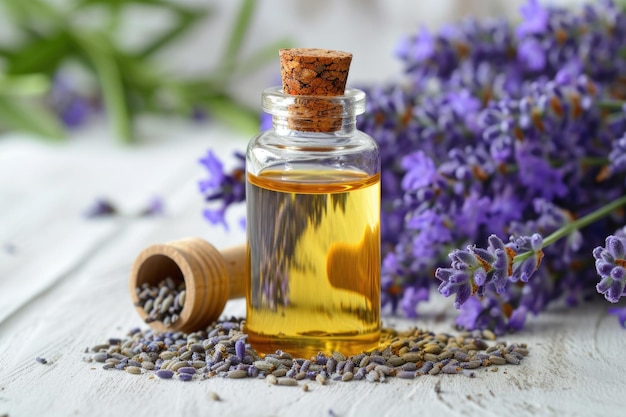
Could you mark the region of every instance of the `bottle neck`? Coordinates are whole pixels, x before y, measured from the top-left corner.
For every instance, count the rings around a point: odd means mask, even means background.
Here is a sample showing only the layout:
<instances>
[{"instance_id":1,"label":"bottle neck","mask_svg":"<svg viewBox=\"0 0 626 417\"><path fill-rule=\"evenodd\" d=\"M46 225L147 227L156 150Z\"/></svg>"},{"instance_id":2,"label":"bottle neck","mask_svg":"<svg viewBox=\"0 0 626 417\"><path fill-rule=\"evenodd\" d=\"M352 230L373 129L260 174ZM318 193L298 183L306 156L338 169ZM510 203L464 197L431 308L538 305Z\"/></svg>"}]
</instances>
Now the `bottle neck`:
<instances>
[{"instance_id":1,"label":"bottle neck","mask_svg":"<svg viewBox=\"0 0 626 417\"><path fill-rule=\"evenodd\" d=\"M323 136L327 134L335 136L351 133L356 130L356 116L363 113L365 109L365 95L362 91L348 88L343 96L297 96L284 94L279 87L270 87L263 92L263 110L272 115L273 129L280 134L308 133Z\"/></svg>"},{"instance_id":2,"label":"bottle neck","mask_svg":"<svg viewBox=\"0 0 626 417\"><path fill-rule=\"evenodd\" d=\"M317 136L332 135L339 135L341 136L353 133L356 129L356 116L349 118L308 118L272 115L272 127L278 134L285 135L289 135L301 133L312 133Z\"/></svg>"}]
</instances>

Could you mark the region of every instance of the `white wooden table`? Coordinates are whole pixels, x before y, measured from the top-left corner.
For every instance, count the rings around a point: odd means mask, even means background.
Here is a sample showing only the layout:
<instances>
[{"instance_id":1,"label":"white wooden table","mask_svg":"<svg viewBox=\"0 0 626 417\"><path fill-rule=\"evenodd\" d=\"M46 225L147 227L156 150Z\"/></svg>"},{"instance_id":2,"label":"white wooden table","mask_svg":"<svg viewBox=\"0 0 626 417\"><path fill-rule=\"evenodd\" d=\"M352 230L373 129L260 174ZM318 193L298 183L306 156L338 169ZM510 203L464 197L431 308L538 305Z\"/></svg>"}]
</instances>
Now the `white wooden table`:
<instances>
[{"instance_id":1,"label":"white wooden table","mask_svg":"<svg viewBox=\"0 0 626 417\"><path fill-rule=\"evenodd\" d=\"M480 369L475 379L460 375L423 376L410 381L391 378L381 384L358 381L321 386L313 382L308 393L293 387L271 386L259 379L231 380L222 378L185 382L103 370L100 364L84 362L85 349L142 325L132 306L127 288L130 268L135 256L148 245L196 235L222 248L244 242L244 234L236 224L244 209L232 213L230 232L210 225L200 216L204 203L197 189L197 181L205 175L197 160L211 147L228 160L233 149L244 149L247 139L224 128L153 121L141 127L145 140L129 148L114 144L105 130L95 127L79 133L67 143L53 145L12 134L0 138L0 416L301 416L539 416L623 416L626 387L626 331L620 328L615 317L607 316L604 302L571 310L556 308L538 318L531 318L525 331L502 338L508 342L527 342L531 353L517 366ZM411 326L454 333L452 325L456 313L449 301L435 294L432 302L421 307L418 321L385 317L385 325L403 329ZM99 197L110 198L126 216L86 220L83 213ZM165 201L165 216L146 218L133 217L155 195ZM245 313L244 300L229 301L225 314L241 316ZM210 391L218 393L222 401L211 401ZM36 356L48 359L46 366L35 361Z\"/></svg>"}]
</instances>

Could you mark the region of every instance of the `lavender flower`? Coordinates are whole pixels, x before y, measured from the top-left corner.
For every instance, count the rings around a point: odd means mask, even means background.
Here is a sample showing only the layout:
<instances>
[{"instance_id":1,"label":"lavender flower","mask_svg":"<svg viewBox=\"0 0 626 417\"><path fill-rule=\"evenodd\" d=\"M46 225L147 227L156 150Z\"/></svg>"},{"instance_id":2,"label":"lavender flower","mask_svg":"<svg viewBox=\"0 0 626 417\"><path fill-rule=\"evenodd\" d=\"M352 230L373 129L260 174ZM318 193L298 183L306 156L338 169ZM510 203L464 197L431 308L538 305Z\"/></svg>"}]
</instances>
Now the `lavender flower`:
<instances>
[{"instance_id":1,"label":"lavender flower","mask_svg":"<svg viewBox=\"0 0 626 417\"><path fill-rule=\"evenodd\" d=\"M163 200L159 197L156 196L149 200L147 207L140 212L140 216L148 217L162 215L165 210L165 205Z\"/></svg>"},{"instance_id":2,"label":"lavender flower","mask_svg":"<svg viewBox=\"0 0 626 417\"><path fill-rule=\"evenodd\" d=\"M59 73L54 76L49 98L49 105L53 108L57 115L64 125L70 128L78 127L84 124L98 109L96 101L77 89L77 88L69 79L66 75Z\"/></svg>"},{"instance_id":3,"label":"lavender flower","mask_svg":"<svg viewBox=\"0 0 626 417\"><path fill-rule=\"evenodd\" d=\"M468 299L471 295L484 296L487 284L492 284L497 294L501 294L505 292L507 281L515 282L520 281L527 282L540 265L543 256L541 235L511 237L511 241L507 246L495 235L489 236L489 245L486 250L475 246L468 246L466 250L455 250L448 255L451 260L451 268L438 268L434 274L441 282L438 292L447 297L456 293L455 306L458 310ZM516 262L514 256L518 253L524 253L524 257Z\"/></svg>"},{"instance_id":4,"label":"lavender flower","mask_svg":"<svg viewBox=\"0 0 626 417\"><path fill-rule=\"evenodd\" d=\"M596 260L595 264L597 273L601 276L601 281L597 284L596 288L598 292L604 295L609 302L616 303L622 296L626 295L624 289L626 285L626 239L612 235L607 237L605 247L596 247L593 252L593 255Z\"/></svg>"},{"instance_id":5,"label":"lavender flower","mask_svg":"<svg viewBox=\"0 0 626 417\"><path fill-rule=\"evenodd\" d=\"M522 6L520 10L523 17L524 18L517 28L516 33L518 38L524 38L529 35L542 34L548 30L548 27L550 16L547 10L542 6L538 0L529 0L526 4Z\"/></svg>"},{"instance_id":6,"label":"lavender flower","mask_svg":"<svg viewBox=\"0 0 626 417\"><path fill-rule=\"evenodd\" d=\"M91 207L89 207L85 213L85 217L90 218L94 218L112 216L118 214L117 208L107 199L102 198L98 198Z\"/></svg>"},{"instance_id":7,"label":"lavender flower","mask_svg":"<svg viewBox=\"0 0 626 417\"><path fill-rule=\"evenodd\" d=\"M211 224L217 225L221 225L228 230L228 225L225 219L225 214L229 206L245 200L245 156L238 152L234 155L238 163L230 173L225 173L223 164L210 149L205 156L198 161L207 169L208 177L199 181L198 184L200 192L204 195L206 201L213 203L221 203L217 207L213 206L203 210L203 217L208 220Z\"/></svg>"},{"instance_id":8,"label":"lavender flower","mask_svg":"<svg viewBox=\"0 0 626 417\"><path fill-rule=\"evenodd\" d=\"M538 233L530 236L511 237L511 246L516 253L522 253L526 252L530 254L528 257L518 262L514 262L512 273L509 279L513 282L521 281L522 282L527 282L534 273L540 266L543 255L542 247L543 239Z\"/></svg>"}]
</instances>

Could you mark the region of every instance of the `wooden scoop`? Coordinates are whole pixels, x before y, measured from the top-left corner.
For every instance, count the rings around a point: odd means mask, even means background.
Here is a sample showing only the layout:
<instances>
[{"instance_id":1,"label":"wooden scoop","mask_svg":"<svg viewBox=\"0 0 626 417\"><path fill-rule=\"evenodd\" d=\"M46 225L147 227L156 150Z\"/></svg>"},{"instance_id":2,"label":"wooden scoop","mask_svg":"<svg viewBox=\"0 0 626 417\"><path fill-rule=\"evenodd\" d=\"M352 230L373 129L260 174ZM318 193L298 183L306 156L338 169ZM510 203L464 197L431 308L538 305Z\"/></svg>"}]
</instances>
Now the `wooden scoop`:
<instances>
[{"instance_id":1,"label":"wooden scoop","mask_svg":"<svg viewBox=\"0 0 626 417\"><path fill-rule=\"evenodd\" d=\"M136 289L145 283L155 285L168 277L178 280L184 280L186 289L186 300L178 319L168 327L160 321L153 321L148 324L158 331L179 331L190 332L206 328L221 315L227 300L245 296L246 280L246 244L219 251L211 244L199 238L187 238L166 243L153 245L143 250L137 257L132 267L130 278L130 291L132 299L141 318L145 320L148 314L141 305L137 305L138 299Z\"/></svg>"}]
</instances>

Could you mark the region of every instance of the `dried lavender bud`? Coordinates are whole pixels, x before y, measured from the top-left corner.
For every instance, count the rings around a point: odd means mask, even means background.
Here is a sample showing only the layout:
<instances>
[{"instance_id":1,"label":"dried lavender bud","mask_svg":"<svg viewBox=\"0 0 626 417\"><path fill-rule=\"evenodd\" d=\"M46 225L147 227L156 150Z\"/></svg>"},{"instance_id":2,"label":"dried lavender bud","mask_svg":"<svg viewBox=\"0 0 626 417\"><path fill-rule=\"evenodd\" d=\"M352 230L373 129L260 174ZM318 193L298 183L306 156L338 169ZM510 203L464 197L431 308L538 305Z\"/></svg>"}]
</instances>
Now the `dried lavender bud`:
<instances>
[{"instance_id":1,"label":"dried lavender bud","mask_svg":"<svg viewBox=\"0 0 626 417\"><path fill-rule=\"evenodd\" d=\"M245 342L243 339L239 339L235 344L235 350L238 358L242 361L243 361L245 356L246 350Z\"/></svg>"},{"instance_id":2,"label":"dried lavender bud","mask_svg":"<svg viewBox=\"0 0 626 417\"><path fill-rule=\"evenodd\" d=\"M133 331L113 347L124 353L107 353L108 345L96 345L91 360L97 357L105 361L105 368L125 370L130 373L155 373L160 379L169 379L177 375L180 380L204 379L219 376L233 379L264 377L269 383L291 385L295 382L306 379L315 380L319 383L357 381L382 382L388 377L411 379L418 375L443 373L467 375L463 371L497 364L520 363L529 350L525 344L507 344L501 341L490 346L487 342L476 343L476 339L467 335L452 336L444 333L436 334L427 331L409 330L389 341L382 349L347 357L338 352L329 357L318 353L313 359L295 358L287 352L280 351L261 358L252 348L244 349L246 337L238 323L218 322L208 329L188 334L180 332L159 333L153 329ZM393 365L394 359L411 359L417 362L402 361L401 365ZM430 354L436 362L420 362ZM214 329L222 331L224 327L229 327L228 335L221 334ZM243 345L246 361L241 360L242 350ZM190 355L196 357L192 360L181 359ZM440 351L438 356L425 351ZM455 357L468 360L460 363ZM410 345L413 350L405 351Z\"/></svg>"}]
</instances>

